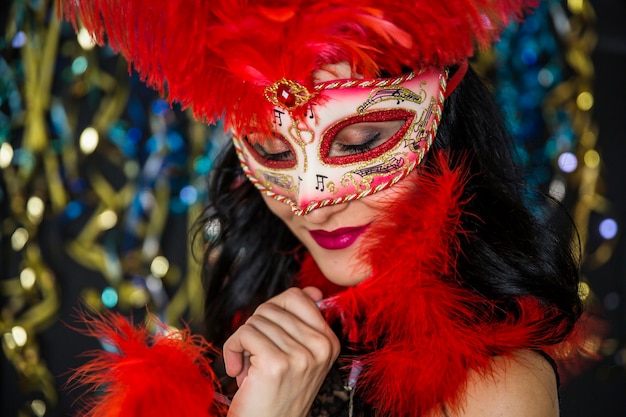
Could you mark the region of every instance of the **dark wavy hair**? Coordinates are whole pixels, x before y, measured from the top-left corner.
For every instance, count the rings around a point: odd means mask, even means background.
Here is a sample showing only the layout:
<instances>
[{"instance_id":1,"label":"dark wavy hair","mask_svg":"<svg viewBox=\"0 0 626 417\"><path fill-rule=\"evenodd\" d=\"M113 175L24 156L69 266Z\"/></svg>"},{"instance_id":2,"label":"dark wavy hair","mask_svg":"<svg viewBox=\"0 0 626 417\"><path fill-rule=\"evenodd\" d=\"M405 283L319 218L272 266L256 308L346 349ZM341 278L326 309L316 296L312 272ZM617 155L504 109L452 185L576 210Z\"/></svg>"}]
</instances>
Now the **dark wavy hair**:
<instances>
[{"instance_id":1,"label":"dark wavy hair","mask_svg":"<svg viewBox=\"0 0 626 417\"><path fill-rule=\"evenodd\" d=\"M572 252L573 226L561 207L546 197L540 210L525 199L529 191L514 162L511 139L492 95L483 80L470 68L461 83L446 101L436 140L422 164L433 164L432 155L439 150L448 150L454 164L470 160L470 177L464 192L464 199L469 201L462 222L471 237L461 241L461 255L457 265L464 285L497 302L507 314L515 314L516 297L531 295L561 312L556 319L566 329L561 338L572 328L582 311L578 290L579 274L578 255ZM304 249L283 223L268 210L259 193L243 174L231 143L224 151L220 162L213 172L209 187L210 205L201 221L204 225L218 220L221 232L207 244L203 277L206 293L205 306L206 337L215 343L223 343L239 313L249 311L265 300L289 287L297 271ZM554 216L564 217L567 221L556 222Z\"/></svg>"}]
</instances>

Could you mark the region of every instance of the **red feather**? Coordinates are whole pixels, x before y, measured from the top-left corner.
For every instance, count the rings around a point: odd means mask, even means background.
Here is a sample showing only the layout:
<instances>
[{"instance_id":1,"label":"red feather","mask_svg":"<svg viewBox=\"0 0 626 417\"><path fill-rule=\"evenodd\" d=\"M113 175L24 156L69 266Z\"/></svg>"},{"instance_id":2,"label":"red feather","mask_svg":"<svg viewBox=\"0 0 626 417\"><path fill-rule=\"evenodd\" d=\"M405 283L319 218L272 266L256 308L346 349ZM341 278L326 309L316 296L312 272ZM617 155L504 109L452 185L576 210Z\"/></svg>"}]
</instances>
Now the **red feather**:
<instances>
[{"instance_id":1,"label":"red feather","mask_svg":"<svg viewBox=\"0 0 626 417\"><path fill-rule=\"evenodd\" d=\"M173 101L192 107L196 116L212 123L224 116L226 126L245 133L254 120L265 126L271 119L272 106L264 97L264 88L283 78L299 81L311 89L311 73L325 64L348 61L355 70L366 78L377 77L382 69L395 75L407 68L444 67L464 60L478 48L484 48L498 37L503 27L537 5L537 0L413 0L324 0L320 1L232 0L170 0L156 2L152 0L73 0L65 2L65 13L75 26L84 25L99 44L109 43L114 50L120 51L150 85Z\"/></svg>"},{"instance_id":2,"label":"red feather","mask_svg":"<svg viewBox=\"0 0 626 417\"><path fill-rule=\"evenodd\" d=\"M464 204L461 197L466 174L462 168L451 169L444 156L437 155L439 166L436 172L420 172L413 191L401 202L394 201L387 210L381 210L383 218L368 230L367 245L361 257L372 266L373 275L357 286L336 294L327 301L326 313L330 320L342 319L346 337L373 350L362 358L364 367L357 386L364 398L384 416L400 415L417 417L436 407L446 406L453 409L458 405L469 369L485 373L494 355L508 355L520 349L550 350L556 336L565 333L564 329L555 328L551 322L556 313L533 298L520 298L518 308L520 312L518 319L498 320L502 312L490 301L473 292L462 289L456 267L460 238L469 238L461 228L460 219ZM316 269L304 264L300 285L317 285L323 278Z\"/></svg>"},{"instance_id":3,"label":"red feather","mask_svg":"<svg viewBox=\"0 0 626 417\"><path fill-rule=\"evenodd\" d=\"M384 416L396 415L417 417L444 405L451 410L458 406L469 371L487 372L494 356L511 354L520 349L543 350L555 356L574 356L585 339L578 331L573 338L557 345L552 345L566 330L553 325L555 312L531 297L521 298L518 303L519 316L515 319L498 320L502 312L490 301L461 287L456 267L460 239L469 238L461 227L460 218L463 212L462 190L467 175L462 166L451 170L445 156L432 154L438 161L437 169L426 173L424 164L418 168L419 177L409 195L402 202L394 201L383 213L380 221L369 229L362 260L372 265L373 275L357 286L347 289L331 284L323 276L311 258L304 261L299 278L299 286L315 285L331 296L324 307L329 321L342 319L346 337L372 350L361 358L364 366L357 385L358 392ZM216 407L216 382L205 354L212 348L199 336L192 336L187 329L166 335L151 335L145 327L136 328L119 315L107 314L102 317L88 320L87 334L99 338L114 348L114 352L93 352L94 359L76 372L74 381L91 386L102 394L89 403L83 417L180 416L225 416L225 409Z\"/></svg>"},{"instance_id":4,"label":"red feather","mask_svg":"<svg viewBox=\"0 0 626 417\"><path fill-rule=\"evenodd\" d=\"M226 415L224 408L215 401L217 382L206 355L213 349L199 336L191 335L188 329L163 334L151 335L145 326L135 326L119 314L108 313L98 317L85 317L87 335L98 338L114 351L101 350L88 353L92 358L88 363L79 368L70 380L70 384L89 386L95 391L92 396L85 394L82 417L135 417L140 416L163 417L192 417L205 416L214 417ZM159 324L162 331L166 326Z\"/></svg>"}]
</instances>

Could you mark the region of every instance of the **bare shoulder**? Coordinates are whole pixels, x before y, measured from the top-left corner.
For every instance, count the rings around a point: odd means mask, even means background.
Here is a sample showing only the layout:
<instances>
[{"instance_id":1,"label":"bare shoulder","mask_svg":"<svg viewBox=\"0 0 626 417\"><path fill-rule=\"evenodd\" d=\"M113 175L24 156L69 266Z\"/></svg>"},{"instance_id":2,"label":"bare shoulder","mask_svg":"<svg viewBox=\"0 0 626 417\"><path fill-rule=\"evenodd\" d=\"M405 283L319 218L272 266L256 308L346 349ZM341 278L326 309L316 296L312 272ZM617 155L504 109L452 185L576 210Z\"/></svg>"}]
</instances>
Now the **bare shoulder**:
<instances>
[{"instance_id":1,"label":"bare shoulder","mask_svg":"<svg viewBox=\"0 0 626 417\"><path fill-rule=\"evenodd\" d=\"M453 417L559 417L559 409L556 376L553 368L546 358L538 353L524 350L508 356L494 357L491 368L483 373L471 372L469 378L461 408L455 413L449 413Z\"/></svg>"}]
</instances>

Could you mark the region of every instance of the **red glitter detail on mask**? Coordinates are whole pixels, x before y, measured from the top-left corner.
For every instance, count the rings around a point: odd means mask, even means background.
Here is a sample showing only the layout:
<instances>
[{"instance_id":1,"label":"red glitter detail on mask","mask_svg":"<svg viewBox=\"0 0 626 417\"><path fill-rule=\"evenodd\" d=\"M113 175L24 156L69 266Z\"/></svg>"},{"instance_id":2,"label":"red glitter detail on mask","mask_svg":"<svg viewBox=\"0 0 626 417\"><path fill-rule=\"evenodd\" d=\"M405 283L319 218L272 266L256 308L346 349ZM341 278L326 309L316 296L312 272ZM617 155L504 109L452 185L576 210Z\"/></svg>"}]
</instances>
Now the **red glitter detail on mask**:
<instances>
[{"instance_id":1,"label":"red glitter detail on mask","mask_svg":"<svg viewBox=\"0 0 626 417\"><path fill-rule=\"evenodd\" d=\"M327 164L335 166L345 165L370 160L381 155L398 144L399 140L404 137L412 120L417 116L413 113L402 109L394 109L392 110L386 110L376 111L352 117L333 126L324 133L320 147L320 153L322 161ZM366 122L378 122L393 121L396 120L404 120L405 124L391 137L385 142L373 149L361 154L342 156L329 157L328 154L333 141L338 133L344 128L355 123Z\"/></svg>"}]
</instances>

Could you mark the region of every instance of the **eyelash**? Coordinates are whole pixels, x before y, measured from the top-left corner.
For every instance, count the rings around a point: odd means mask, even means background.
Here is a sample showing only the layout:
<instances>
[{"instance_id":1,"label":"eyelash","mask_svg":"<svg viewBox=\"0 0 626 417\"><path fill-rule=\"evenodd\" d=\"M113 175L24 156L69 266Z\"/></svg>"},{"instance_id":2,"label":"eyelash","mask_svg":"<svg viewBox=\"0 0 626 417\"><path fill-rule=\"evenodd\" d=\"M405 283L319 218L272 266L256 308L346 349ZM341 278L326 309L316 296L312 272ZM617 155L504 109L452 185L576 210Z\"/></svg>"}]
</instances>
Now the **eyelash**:
<instances>
[{"instance_id":1,"label":"eyelash","mask_svg":"<svg viewBox=\"0 0 626 417\"><path fill-rule=\"evenodd\" d=\"M254 148L259 155L263 158L268 161L289 161L293 159L293 155L291 151L288 150L283 152L277 153L269 153L264 150L259 146L254 145Z\"/></svg>"},{"instance_id":2,"label":"eyelash","mask_svg":"<svg viewBox=\"0 0 626 417\"><path fill-rule=\"evenodd\" d=\"M347 144L337 143L340 151L349 154L357 154L364 153L374 148L375 143L379 138L381 133L376 133L375 135L364 142L359 144Z\"/></svg>"},{"instance_id":3,"label":"eyelash","mask_svg":"<svg viewBox=\"0 0 626 417\"><path fill-rule=\"evenodd\" d=\"M289 161L293 159L293 156L291 151L280 152L282 153L272 154L267 154L264 156L266 160L273 161Z\"/></svg>"}]
</instances>

